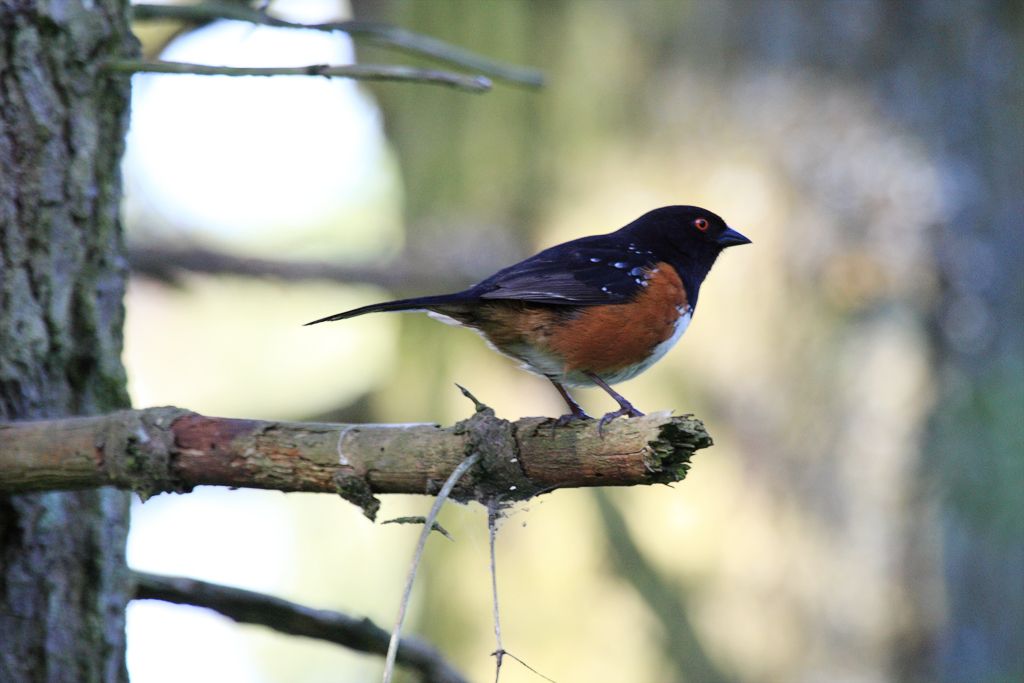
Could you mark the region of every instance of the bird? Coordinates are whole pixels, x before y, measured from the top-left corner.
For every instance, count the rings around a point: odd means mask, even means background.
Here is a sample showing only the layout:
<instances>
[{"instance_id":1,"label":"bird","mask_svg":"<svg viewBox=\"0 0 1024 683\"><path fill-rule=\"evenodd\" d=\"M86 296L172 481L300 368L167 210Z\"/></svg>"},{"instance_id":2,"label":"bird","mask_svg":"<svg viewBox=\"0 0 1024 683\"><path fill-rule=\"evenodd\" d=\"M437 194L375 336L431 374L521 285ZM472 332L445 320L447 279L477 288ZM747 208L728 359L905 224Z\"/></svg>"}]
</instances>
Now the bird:
<instances>
[{"instance_id":1,"label":"bird","mask_svg":"<svg viewBox=\"0 0 1024 683\"><path fill-rule=\"evenodd\" d=\"M556 421L558 425L591 419L565 387L599 386L620 406L599 420L599 432L614 418L644 415L610 386L639 375L664 356L686 331L696 310L701 285L723 249L752 242L711 211L696 206L676 205L653 209L614 232L579 238L551 247L503 269L462 291L374 303L314 320L306 326L342 320L375 312L398 311L424 311L442 321L475 329L495 350L520 362L524 369L549 379L570 410Z\"/></svg>"}]
</instances>

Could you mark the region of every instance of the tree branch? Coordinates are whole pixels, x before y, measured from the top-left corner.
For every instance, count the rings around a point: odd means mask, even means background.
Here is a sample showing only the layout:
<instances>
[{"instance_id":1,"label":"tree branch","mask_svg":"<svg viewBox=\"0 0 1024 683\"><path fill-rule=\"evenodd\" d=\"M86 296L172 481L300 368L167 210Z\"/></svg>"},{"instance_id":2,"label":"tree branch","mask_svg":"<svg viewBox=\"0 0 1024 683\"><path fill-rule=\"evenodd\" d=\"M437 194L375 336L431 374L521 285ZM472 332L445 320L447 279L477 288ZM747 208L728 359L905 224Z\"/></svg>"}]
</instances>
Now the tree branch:
<instances>
[{"instance_id":1,"label":"tree branch","mask_svg":"<svg viewBox=\"0 0 1024 683\"><path fill-rule=\"evenodd\" d=\"M459 74L452 72L417 68L398 65L335 65L319 64L296 67L242 67L218 66L158 60L109 60L102 66L107 72L128 74L147 73L240 76L309 76L338 77L362 80L412 82L443 85L470 92L481 93L492 89L491 81L484 76Z\"/></svg>"},{"instance_id":2,"label":"tree branch","mask_svg":"<svg viewBox=\"0 0 1024 683\"><path fill-rule=\"evenodd\" d=\"M488 269L489 260L470 262L466 259L437 260L433 256L429 259L406 257L387 263L384 267L353 264L349 265L320 261L296 261L240 256L199 246L169 246L148 244L128 246L128 259L133 272L164 282L177 284L181 272L272 278L288 281L319 280L336 282L373 284L390 289L443 289L447 287L464 287L466 283L478 280L502 265L495 260L494 267Z\"/></svg>"},{"instance_id":3,"label":"tree branch","mask_svg":"<svg viewBox=\"0 0 1024 683\"><path fill-rule=\"evenodd\" d=\"M355 40L368 42L477 72L507 82L530 87L542 87L543 75L537 70L510 65L484 57L432 37L416 33L390 25L373 22L349 21L308 24L287 21L243 5L214 2L206 2L198 4L180 5L156 4L137 4L132 6L134 20L171 19L197 24L219 19L234 20L277 27L344 32Z\"/></svg>"},{"instance_id":4,"label":"tree branch","mask_svg":"<svg viewBox=\"0 0 1024 683\"><path fill-rule=\"evenodd\" d=\"M314 638L334 643L351 649L383 655L387 652L390 634L367 618L357 618L340 612L316 609L279 598L255 592L182 577L173 577L134 571L132 575L136 586L135 599L150 599L209 608L237 622L262 625L286 634ZM398 663L419 671L427 683L467 683L466 679L447 663L436 649L421 640L407 637L402 639L397 654Z\"/></svg>"},{"instance_id":5,"label":"tree branch","mask_svg":"<svg viewBox=\"0 0 1024 683\"><path fill-rule=\"evenodd\" d=\"M0 424L0 492L18 492L112 486L135 491L144 498L159 492L187 491L201 484L297 491L334 492L361 506L372 520L378 503L373 494L390 493L436 494L441 483L470 452L481 451L483 461L462 480L451 496L455 500L487 503L523 500L557 488L675 482L685 477L693 451L712 445L701 422L690 416L672 417L665 413L612 421L599 436L595 422L556 427L550 418L526 418L513 423L497 418L489 408L482 407L470 418L445 429L433 424L390 425L303 423L208 417L171 407L116 412L101 416Z\"/></svg>"}]
</instances>

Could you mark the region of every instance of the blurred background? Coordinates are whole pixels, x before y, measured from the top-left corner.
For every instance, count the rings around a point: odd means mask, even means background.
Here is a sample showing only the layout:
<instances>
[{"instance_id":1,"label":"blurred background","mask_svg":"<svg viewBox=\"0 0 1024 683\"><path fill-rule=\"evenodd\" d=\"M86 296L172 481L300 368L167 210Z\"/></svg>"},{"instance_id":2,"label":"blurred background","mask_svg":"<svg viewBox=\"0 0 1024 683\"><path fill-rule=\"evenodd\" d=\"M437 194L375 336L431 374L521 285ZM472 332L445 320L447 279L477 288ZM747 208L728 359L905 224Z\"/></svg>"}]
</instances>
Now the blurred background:
<instances>
[{"instance_id":1,"label":"blurred background","mask_svg":"<svg viewBox=\"0 0 1024 683\"><path fill-rule=\"evenodd\" d=\"M508 512L497 547L505 648L555 681L918 682L1006 683L1024 679L1024 9L1023 3L939 0L536 2L274 0L268 10L296 22L359 18L393 23L508 62L539 67L548 81L541 91L501 84L484 96L424 85L365 85L321 79L136 76L125 176L125 215L135 272L129 291L125 357L135 406L172 404L209 414L257 418L453 423L473 410L452 383L464 384L506 419L564 412L551 386L488 350L474 334L415 314L381 315L307 329L302 322L379 299L458 289L519 258L566 239L615 229L653 207L684 203L708 206L754 242L724 255L702 289L701 307L684 339L660 364L620 388L640 409L694 412L705 421L717 445L698 454L687 480L674 487L556 492ZM135 506L128 554L132 567L236 585L393 624L418 528L370 524L354 506L329 496L203 489L188 495L164 495ZM379 658L231 622L209 611L140 601L129 608L129 666L133 681L373 681L383 666ZM493 679L486 512L449 504L440 521L456 538L429 541L406 630L431 641L473 681ZM147 22L136 27L146 52L179 61L266 66L417 61L337 35L217 22L189 31L174 23ZM220 273L216 257L200 268L175 263L176 254L192 250L293 264L326 261L349 270L344 280ZM427 512L431 498L385 496L380 519ZM582 391L582 403L597 415L614 407L600 391ZM537 675L506 659L503 681L536 681Z\"/></svg>"}]
</instances>

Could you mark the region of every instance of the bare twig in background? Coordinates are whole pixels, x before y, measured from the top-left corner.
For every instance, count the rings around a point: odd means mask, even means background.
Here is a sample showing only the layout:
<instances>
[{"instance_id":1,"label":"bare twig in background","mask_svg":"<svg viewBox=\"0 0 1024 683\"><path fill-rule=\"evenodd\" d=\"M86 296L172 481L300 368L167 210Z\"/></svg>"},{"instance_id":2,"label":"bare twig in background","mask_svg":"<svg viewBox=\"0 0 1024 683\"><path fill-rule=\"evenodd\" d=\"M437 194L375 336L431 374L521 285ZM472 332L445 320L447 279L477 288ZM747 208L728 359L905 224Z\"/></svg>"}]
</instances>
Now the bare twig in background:
<instances>
[{"instance_id":1,"label":"bare twig in background","mask_svg":"<svg viewBox=\"0 0 1024 683\"><path fill-rule=\"evenodd\" d=\"M130 265L134 273L172 284L178 284L182 272L190 272L217 275L270 278L288 281L303 281L318 280L335 282L372 284L391 289L406 289L431 292L464 287L494 271L505 263L483 259L472 261L449 254L408 255L382 265L341 264L324 261L296 261L240 256L199 246L174 246L158 244L130 245L128 252Z\"/></svg>"},{"instance_id":2,"label":"bare twig in background","mask_svg":"<svg viewBox=\"0 0 1024 683\"><path fill-rule=\"evenodd\" d=\"M480 453L472 453L461 462L451 473L438 493L427 516L417 542L393 631L390 636L382 679L382 683L391 683L402 629L412 590L426 543L442 506L462 476L481 460Z\"/></svg>"},{"instance_id":3,"label":"bare twig in background","mask_svg":"<svg viewBox=\"0 0 1024 683\"><path fill-rule=\"evenodd\" d=\"M594 489L594 495L605 529L605 534L616 569L622 578L633 587L662 625L665 637L663 650L676 669L678 678L706 683L732 683L733 679L718 668L705 651L688 616L690 611L677 586L669 585L656 568L649 563L637 546L620 511L604 490Z\"/></svg>"},{"instance_id":4,"label":"bare twig in background","mask_svg":"<svg viewBox=\"0 0 1024 683\"><path fill-rule=\"evenodd\" d=\"M179 5L159 4L137 4L132 6L134 20L170 19L199 24L220 19L229 19L270 26L346 33L357 41L370 43L442 62L511 83L531 87L543 86L543 75L537 70L502 63L434 38L389 25L374 22L348 21L309 24L287 21L241 4L232 4L221 2L207 2L196 4Z\"/></svg>"},{"instance_id":5,"label":"bare twig in background","mask_svg":"<svg viewBox=\"0 0 1024 683\"><path fill-rule=\"evenodd\" d=\"M358 618L340 612L316 609L264 594L182 577L165 576L135 571L132 575L136 586L135 599L150 599L197 606L214 610L237 622L262 625L286 634L313 638L337 644L354 650L383 655L388 649L389 633L366 618ZM396 657L399 664L419 671L427 683L468 683L466 679L446 662L439 652L427 643L414 638L406 638L401 641Z\"/></svg>"},{"instance_id":6,"label":"bare twig in background","mask_svg":"<svg viewBox=\"0 0 1024 683\"><path fill-rule=\"evenodd\" d=\"M494 501L489 501L488 506L489 563L492 593L492 608L496 648L492 654L495 658L495 683L499 683L504 657L509 657L539 677L552 683L556 682L528 664L522 659L504 648L501 630L499 601L496 575L497 571L496 552L496 542L498 527L498 522L501 518L502 505Z\"/></svg>"},{"instance_id":7,"label":"bare twig in background","mask_svg":"<svg viewBox=\"0 0 1024 683\"><path fill-rule=\"evenodd\" d=\"M481 93L491 89L491 82L487 77L476 75L466 75L453 72L394 65L336 65L318 64L296 67L248 67L218 66L159 60L110 60L102 66L107 72L125 74L147 73L240 76L313 76L346 78L376 81L396 81L443 85L470 92Z\"/></svg>"}]
</instances>

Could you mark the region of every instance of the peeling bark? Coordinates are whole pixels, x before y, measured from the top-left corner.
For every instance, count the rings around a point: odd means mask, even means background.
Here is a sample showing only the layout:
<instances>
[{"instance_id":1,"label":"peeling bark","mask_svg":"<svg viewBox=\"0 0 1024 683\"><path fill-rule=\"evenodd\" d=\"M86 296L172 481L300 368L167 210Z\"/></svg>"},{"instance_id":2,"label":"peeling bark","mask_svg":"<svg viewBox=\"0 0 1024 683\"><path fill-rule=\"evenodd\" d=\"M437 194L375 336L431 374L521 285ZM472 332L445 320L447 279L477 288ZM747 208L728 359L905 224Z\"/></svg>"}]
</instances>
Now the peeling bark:
<instances>
[{"instance_id":1,"label":"peeling bark","mask_svg":"<svg viewBox=\"0 0 1024 683\"><path fill-rule=\"evenodd\" d=\"M497 418L491 409L481 406L472 417L447 428L431 424L400 425L300 423L209 417L170 407L118 412L101 416L0 424L0 436L8 445L0 460L0 491L71 489L112 485L137 492L144 498L159 492L187 491L200 484L340 494L373 518L377 504L374 493L434 494L450 473L469 453L481 453L481 464L465 476L451 497L464 502L472 499L485 504L519 501L562 487L617 486L676 482L685 477L693 453L712 444L701 422L690 416L672 417L665 413L612 421L599 435L595 421L556 428L551 418L526 418L513 423Z\"/></svg>"}]
</instances>

